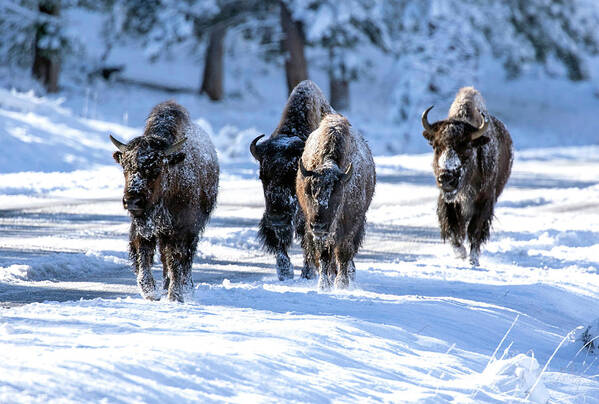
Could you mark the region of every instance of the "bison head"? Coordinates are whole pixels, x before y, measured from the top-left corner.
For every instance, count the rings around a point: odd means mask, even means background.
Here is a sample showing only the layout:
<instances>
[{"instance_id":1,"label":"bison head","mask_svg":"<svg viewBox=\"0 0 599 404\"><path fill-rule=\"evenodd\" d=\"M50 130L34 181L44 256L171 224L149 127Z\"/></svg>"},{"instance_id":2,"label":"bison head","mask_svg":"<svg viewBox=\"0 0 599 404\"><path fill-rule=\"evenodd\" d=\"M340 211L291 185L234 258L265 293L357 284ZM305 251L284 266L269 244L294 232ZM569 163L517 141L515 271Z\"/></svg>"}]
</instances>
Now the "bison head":
<instances>
[{"instance_id":1,"label":"bison head","mask_svg":"<svg viewBox=\"0 0 599 404\"><path fill-rule=\"evenodd\" d=\"M185 153L180 152L186 139L184 138L169 146L163 138L148 136L143 136L135 138L127 144L121 142L110 136L112 142L118 150L113 154L114 160L122 166L125 178L124 196L122 200L125 208L135 217L141 217L156 204L160 197L161 193L160 187L162 174L168 166L176 165L185 159Z\"/></svg>"},{"instance_id":2,"label":"bison head","mask_svg":"<svg viewBox=\"0 0 599 404\"><path fill-rule=\"evenodd\" d=\"M434 152L433 168L437 184L441 190L443 199L447 202L452 202L469 181L474 171L475 163L474 159L476 147L485 145L490 139L485 135L488 125L488 119L483 115L483 123L477 128L466 122L454 119L447 119L430 124L427 117L428 112L434 107L430 106L422 115L422 124L424 128L423 136L427 139L433 148Z\"/></svg>"},{"instance_id":3,"label":"bison head","mask_svg":"<svg viewBox=\"0 0 599 404\"><path fill-rule=\"evenodd\" d=\"M297 206L295 191L295 180L297 169L297 162L303 150L305 142L297 137L288 137L282 136L269 139L259 144L258 141L265 135L261 135L252 142L250 148L251 153L260 165L260 172L259 176L262 182L266 207L263 218L263 225L272 229L281 228L290 226Z\"/></svg>"},{"instance_id":4,"label":"bison head","mask_svg":"<svg viewBox=\"0 0 599 404\"><path fill-rule=\"evenodd\" d=\"M301 199L308 229L317 240L322 240L327 238L330 234L334 232L334 225L337 212L343 204L344 187L351 177L353 169L351 164L344 170L340 170L338 166L333 164L322 168L316 171L307 170L300 159L299 165L301 176L305 179L299 182L303 197Z\"/></svg>"}]
</instances>

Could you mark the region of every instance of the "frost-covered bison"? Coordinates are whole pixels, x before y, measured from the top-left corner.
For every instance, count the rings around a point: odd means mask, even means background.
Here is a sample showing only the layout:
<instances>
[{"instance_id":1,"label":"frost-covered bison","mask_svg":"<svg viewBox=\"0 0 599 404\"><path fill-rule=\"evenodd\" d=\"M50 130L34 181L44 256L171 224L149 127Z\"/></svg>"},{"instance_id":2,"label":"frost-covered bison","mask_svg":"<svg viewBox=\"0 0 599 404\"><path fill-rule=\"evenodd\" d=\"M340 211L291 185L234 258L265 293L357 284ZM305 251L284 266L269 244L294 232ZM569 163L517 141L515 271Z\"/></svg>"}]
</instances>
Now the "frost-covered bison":
<instances>
[{"instance_id":1,"label":"frost-covered bison","mask_svg":"<svg viewBox=\"0 0 599 404\"><path fill-rule=\"evenodd\" d=\"M337 114L330 114L323 118L318 129L310 134L300 160L296 183L296 190L299 204L305 216L304 246L308 251L308 256L314 257L314 263L319 269L319 289L325 290L330 289L333 277L336 288L346 288L355 271L353 259L361 244L364 235L365 217L374 192L376 180L375 167L369 147L360 134L352 128L347 119Z\"/></svg>"},{"instance_id":2,"label":"frost-covered bison","mask_svg":"<svg viewBox=\"0 0 599 404\"><path fill-rule=\"evenodd\" d=\"M287 251L293 239L294 229L299 239L303 238L304 222L303 216L298 207L295 186L298 160L302 153L309 134L317 128L323 116L334 112L319 87L309 79L299 83L292 92L283 111L280 123L268 139L258 143L264 135L258 137L250 144L250 150L255 159L260 163L260 178L262 182L265 200L265 209L259 228L259 236L266 250L276 255L276 270L280 280L293 278L293 268L288 256ZM304 253L304 266L301 277L310 278L314 275L314 268L310 264L313 260Z\"/></svg>"},{"instance_id":3,"label":"frost-covered bison","mask_svg":"<svg viewBox=\"0 0 599 404\"><path fill-rule=\"evenodd\" d=\"M144 133L127 144L122 143L110 136L111 140L118 150L112 156L123 168L125 183L123 204L131 216L129 252L143 298L157 300L155 284L151 271L156 244L158 243L163 269L163 289L168 290L167 296L170 301L183 301L183 289L192 287L191 267L200 234L203 230L216 203L219 177L219 168L215 149L208 135L191 121L186 110L175 102L169 101L155 106L147 119Z\"/></svg>"},{"instance_id":4,"label":"frost-covered bison","mask_svg":"<svg viewBox=\"0 0 599 404\"><path fill-rule=\"evenodd\" d=\"M511 137L504 125L496 118L488 114L482 97L478 91L471 87L461 88L450 108L447 119L430 124L427 117L430 107L422 114L423 136L427 139L434 149L433 169L437 184L440 189L437 211L442 240L449 239L457 257L466 258L466 251L463 245L466 234L470 243L470 261L472 265L478 265L481 245L489 238L494 206L506 183L511 171L513 156Z\"/></svg>"}]
</instances>

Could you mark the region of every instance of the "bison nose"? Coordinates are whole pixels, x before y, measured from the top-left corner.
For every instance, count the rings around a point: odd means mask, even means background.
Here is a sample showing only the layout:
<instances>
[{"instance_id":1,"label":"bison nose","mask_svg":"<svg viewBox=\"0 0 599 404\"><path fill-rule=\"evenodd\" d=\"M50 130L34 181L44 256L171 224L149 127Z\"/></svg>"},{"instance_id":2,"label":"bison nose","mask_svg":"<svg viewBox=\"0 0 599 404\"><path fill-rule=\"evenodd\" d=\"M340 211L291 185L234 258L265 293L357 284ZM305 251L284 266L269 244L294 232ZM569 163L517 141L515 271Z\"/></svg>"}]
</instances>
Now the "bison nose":
<instances>
[{"instance_id":1,"label":"bison nose","mask_svg":"<svg viewBox=\"0 0 599 404\"><path fill-rule=\"evenodd\" d=\"M458 177L457 173L450 171L443 171L437 178L437 180L440 185L442 189L448 191L453 190L457 187L458 183Z\"/></svg>"},{"instance_id":2,"label":"bison nose","mask_svg":"<svg viewBox=\"0 0 599 404\"><path fill-rule=\"evenodd\" d=\"M141 205L141 199L137 197L129 198L124 197L123 200L123 204L124 208L133 213L136 212L143 210Z\"/></svg>"}]
</instances>

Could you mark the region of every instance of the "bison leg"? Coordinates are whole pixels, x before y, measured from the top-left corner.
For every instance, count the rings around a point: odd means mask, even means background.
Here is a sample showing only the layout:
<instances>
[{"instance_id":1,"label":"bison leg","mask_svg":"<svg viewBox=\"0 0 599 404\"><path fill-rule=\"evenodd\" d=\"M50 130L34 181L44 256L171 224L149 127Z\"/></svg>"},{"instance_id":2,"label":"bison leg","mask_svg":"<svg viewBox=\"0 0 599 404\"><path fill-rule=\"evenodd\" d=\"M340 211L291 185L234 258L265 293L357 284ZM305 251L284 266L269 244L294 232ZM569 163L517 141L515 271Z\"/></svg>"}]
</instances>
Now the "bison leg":
<instances>
[{"instance_id":1,"label":"bison leg","mask_svg":"<svg viewBox=\"0 0 599 404\"><path fill-rule=\"evenodd\" d=\"M166 260L166 254L164 249L164 245L161 241L159 244L160 257L163 268L163 291L167 291L169 286L169 282L170 282L168 275L168 266Z\"/></svg>"},{"instance_id":2,"label":"bison leg","mask_svg":"<svg viewBox=\"0 0 599 404\"><path fill-rule=\"evenodd\" d=\"M345 289L349 287L349 280L348 271L349 263L346 261L338 261L337 264L338 268L338 272L334 284L336 289Z\"/></svg>"},{"instance_id":3,"label":"bison leg","mask_svg":"<svg viewBox=\"0 0 599 404\"><path fill-rule=\"evenodd\" d=\"M310 256L310 254L304 250L304 265L301 272L301 278L307 279L311 279L315 278L317 273L316 270L314 263L314 258Z\"/></svg>"},{"instance_id":4,"label":"bison leg","mask_svg":"<svg viewBox=\"0 0 599 404\"><path fill-rule=\"evenodd\" d=\"M150 240L139 237L134 237L130 242L130 256L134 264L137 277L137 283L144 298L150 300L158 300L155 289L155 282L151 272L151 268L153 264L153 260L156 243L155 239L150 239Z\"/></svg>"},{"instance_id":5,"label":"bison leg","mask_svg":"<svg viewBox=\"0 0 599 404\"><path fill-rule=\"evenodd\" d=\"M484 201L476 203L475 212L468 226L468 237L470 244L470 263L474 266L478 266L479 262L480 248L482 244L488 240L490 233L490 228L493 215L493 204L491 200L484 200Z\"/></svg>"},{"instance_id":6,"label":"bison leg","mask_svg":"<svg viewBox=\"0 0 599 404\"><path fill-rule=\"evenodd\" d=\"M364 218L361 222L355 234L353 241L353 251L351 259L348 265L348 274L349 278L352 282L355 281L356 272L356 268L353 259L353 255L358 251L361 246L362 242L365 232L365 226L366 222Z\"/></svg>"},{"instance_id":7,"label":"bison leg","mask_svg":"<svg viewBox=\"0 0 599 404\"><path fill-rule=\"evenodd\" d=\"M301 278L308 279L312 279L316 277L316 266L313 247L313 243L310 233L301 232L302 240L301 244L303 249L304 263L301 274ZM303 223L302 227L306 225ZM300 233L298 230L298 236Z\"/></svg>"},{"instance_id":8,"label":"bison leg","mask_svg":"<svg viewBox=\"0 0 599 404\"><path fill-rule=\"evenodd\" d=\"M182 284L185 271L185 267L191 263L191 258L189 252L185 247L184 243L180 240L171 240L164 238L160 240L164 246L163 250L164 254L164 261L166 262L169 281L167 297L170 301L174 301L183 302L183 295Z\"/></svg>"},{"instance_id":9,"label":"bison leg","mask_svg":"<svg viewBox=\"0 0 599 404\"><path fill-rule=\"evenodd\" d=\"M349 267L353 264L352 259L353 252L349 246L345 244L342 244L335 249L335 256L337 264L337 275L335 279L335 287L338 289L346 289L349 285Z\"/></svg>"},{"instance_id":10,"label":"bison leg","mask_svg":"<svg viewBox=\"0 0 599 404\"><path fill-rule=\"evenodd\" d=\"M281 250L276 253L276 267L278 278L281 282L288 279L293 279L294 276L293 271L293 266L290 260L286 250Z\"/></svg>"},{"instance_id":11,"label":"bison leg","mask_svg":"<svg viewBox=\"0 0 599 404\"><path fill-rule=\"evenodd\" d=\"M353 259L349 262L348 270L348 274L350 281L355 282L356 272L356 268Z\"/></svg>"},{"instance_id":12,"label":"bison leg","mask_svg":"<svg viewBox=\"0 0 599 404\"><path fill-rule=\"evenodd\" d=\"M270 225L269 220L264 216L260 223L258 234L263 243L265 249L270 252L275 254L276 258L276 269L279 280L283 281L294 277L293 271L293 267L287 253L289 246L291 245L293 233L293 228L290 220L288 226L275 227Z\"/></svg>"},{"instance_id":13,"label":"bison leg","mask_svg":"<svg viewBox=\"0 0 599 404\"><path fill-rule=\"evenodd\" d=\"M319 277L318 286L319 290L323 291L327 291L331 289L332 284L330 276L331 274L331 256L330 252L326 249L325 249L318 254L317 260L319 268Z\"/></svg>"},{"instance_id":14,"label":"bison leg","mask_svg":"<svg viewBox=\"0 0 599 404\"><path fill-rule=\"evenodd\" d=\"M458 258L462 259L466 258L466 251L463 245L465 237L465 223L458 204L446 203L439 195L438 202L437 213L440 227L441 237L444 241L449 239L455 255Z\"/></svg>"},{"instance_id":15,"label":"bison leg","mask_svg":"<svg viewBox=\"0 0 599 404\"><path fill-rule=\"evenodd\" d=\"M185 243L184 248L185 258L182 263L183 269L183 286L185 291L191 292L193 289L192 268L193 260L196 251L199 238L198 236L193 236Z\"/></svg>"}]
</instances>

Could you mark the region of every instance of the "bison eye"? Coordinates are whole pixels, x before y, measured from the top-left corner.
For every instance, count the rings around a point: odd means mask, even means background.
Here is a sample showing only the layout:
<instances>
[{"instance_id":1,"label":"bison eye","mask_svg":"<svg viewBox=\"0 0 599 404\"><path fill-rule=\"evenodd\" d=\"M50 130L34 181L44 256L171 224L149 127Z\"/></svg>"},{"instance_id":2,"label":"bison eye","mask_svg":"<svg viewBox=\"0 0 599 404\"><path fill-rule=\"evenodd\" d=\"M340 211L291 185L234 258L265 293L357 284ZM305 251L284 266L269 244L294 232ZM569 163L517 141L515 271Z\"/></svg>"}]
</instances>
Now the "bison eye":
<instances>
[{"instance_id":1,"label":"bison eye","mask_svg":"<svg viewBox=\"0 0 599 404\"><path fill-rule=\"evenodd\" d=\"M461 142L456 145L456 150L460 151L464 151L468 149L469 144L466 142Z\"/></svg>"}]
</instances>

